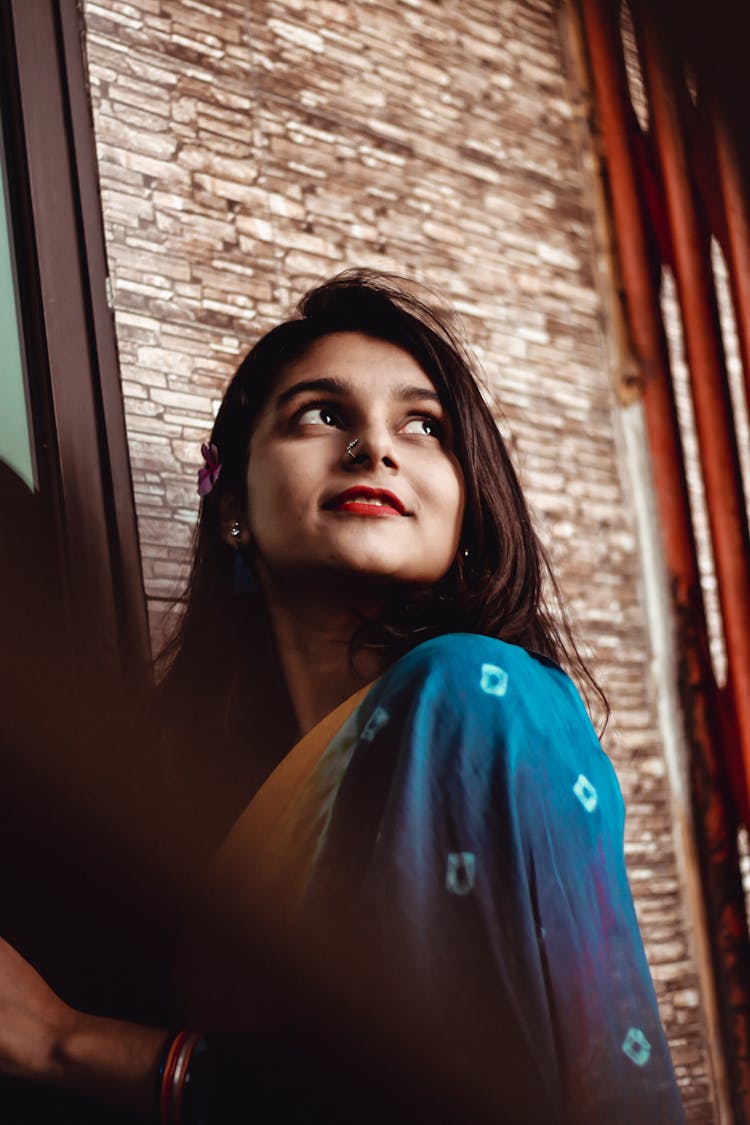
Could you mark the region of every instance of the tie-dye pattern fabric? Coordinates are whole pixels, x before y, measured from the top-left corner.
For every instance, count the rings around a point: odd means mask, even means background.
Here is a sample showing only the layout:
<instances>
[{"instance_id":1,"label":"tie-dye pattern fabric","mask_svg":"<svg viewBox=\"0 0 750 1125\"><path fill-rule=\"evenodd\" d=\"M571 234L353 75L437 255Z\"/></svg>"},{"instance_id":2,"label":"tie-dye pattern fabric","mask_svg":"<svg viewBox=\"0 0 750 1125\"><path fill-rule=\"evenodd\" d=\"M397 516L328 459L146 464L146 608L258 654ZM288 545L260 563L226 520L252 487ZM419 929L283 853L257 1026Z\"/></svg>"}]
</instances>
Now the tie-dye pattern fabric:
<instances>
[{"instance_id":1,"label":"tie-dye pattern fabric","mask_svg":"<svg viewBox=\"0 0 750 1125\"><path fill-rule=\"evenodd\" d=\"M520 1120L568 1120L582 1123L661 1125L684 1120L626 876L623 852L624 808L618 784L572 682L555 664L504 642L475 635L452 635L429 641L406 655L375 685L359 708L360 738L341 786L309 898L355 903L365 927L375 932L383 957L397 965L396 979L413 992L445 1054L475 1053L477 1081L488 1080L502 1105L505 1069Z\"/></svg>"}]
</instances>

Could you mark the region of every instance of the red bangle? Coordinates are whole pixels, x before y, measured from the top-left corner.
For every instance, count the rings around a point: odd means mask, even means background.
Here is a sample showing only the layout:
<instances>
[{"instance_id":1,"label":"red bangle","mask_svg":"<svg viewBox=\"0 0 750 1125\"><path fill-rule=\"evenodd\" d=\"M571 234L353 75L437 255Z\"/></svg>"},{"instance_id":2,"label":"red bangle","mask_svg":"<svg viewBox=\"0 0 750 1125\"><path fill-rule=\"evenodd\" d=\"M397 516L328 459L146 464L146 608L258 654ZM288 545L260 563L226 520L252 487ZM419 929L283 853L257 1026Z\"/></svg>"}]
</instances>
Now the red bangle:
<instances>
[{"instance_id":1,"label":"red bangle","mask_svg":"<svg viewBox=\"0 0 750 1125\"><path fill-rule=\"evenodd\" d=\"M160 1125L171 1125L170 1104L176 1066L182 1047L190 1034L184 1029L176 1034L167 1053L160 1087L159 1100L159 1117Z\"/></svg>"},{"instance_id":2,"label":"red bangle","mask_svg":"<svg viewBox=\"0 0 750 1125\"><path fill-rule=\"evenodd\" d=\"M182 1106L185 1087L192 1055L201 1037L196 1032L187 1037L181 1048L176 1061L171 1094L171 1125L181 1125L182 1119Z\"/></svg>"}]
</instances>

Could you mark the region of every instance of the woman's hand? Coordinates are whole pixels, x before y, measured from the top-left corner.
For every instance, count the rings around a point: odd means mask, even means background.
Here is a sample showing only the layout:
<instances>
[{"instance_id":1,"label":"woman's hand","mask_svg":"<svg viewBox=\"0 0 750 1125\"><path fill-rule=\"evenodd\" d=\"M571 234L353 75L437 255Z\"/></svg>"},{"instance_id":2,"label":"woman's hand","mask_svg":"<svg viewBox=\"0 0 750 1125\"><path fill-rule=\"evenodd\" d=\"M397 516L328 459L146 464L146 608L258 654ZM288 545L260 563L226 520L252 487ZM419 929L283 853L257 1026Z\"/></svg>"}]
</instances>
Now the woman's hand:
<instances>
[{"instance_id":1,"label":"woman's hand","mask_svg":"<svg viewBox=\"0 0 750 1125\"><path fill-rule=\"evenodd\" d=\"M59 1078L61 1047L75 1023L77 1013L59 998L30 964L4 940L0 939L0 1070L8 1074L37 1081L52 1082Z\"/></svg>"},{"instance_id":2,"label":"woman's hand","mask_svg":"<svg viewBox=\"0 0 750 1125\"><path fill-rule=\"evenodd\" d=\"M165 1031L122 1021L92 1016L75 1010L62 1001L28 962L6 942L0 939L0 1071L35 1082L50 1084L135 1110L146 1116L152 1115L156 1074L159 1056L166 1036Z\"/></svg>"}]
</instances>

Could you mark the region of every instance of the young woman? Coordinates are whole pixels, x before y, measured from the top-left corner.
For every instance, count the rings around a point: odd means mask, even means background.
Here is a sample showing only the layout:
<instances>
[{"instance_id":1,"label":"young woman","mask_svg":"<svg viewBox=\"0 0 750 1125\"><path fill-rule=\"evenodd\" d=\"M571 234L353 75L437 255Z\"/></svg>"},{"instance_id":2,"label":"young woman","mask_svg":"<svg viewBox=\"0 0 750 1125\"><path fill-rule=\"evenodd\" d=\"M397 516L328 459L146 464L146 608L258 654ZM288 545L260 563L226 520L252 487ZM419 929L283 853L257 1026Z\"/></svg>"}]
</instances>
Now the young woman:
<instances>
[{"instance_id":1,"label":"young woman","mask_svg":"<svg viewBox=\"0 0 750 1125\"><path fill-rule=\"evenodd\" d=\"M561 661L586 675L565 628L554 625L541 590L550 577L509 457L457 338L428 308L388 279L361 271L343 274L306 295L296 317L263 336L241 365L223 400L199 476L203 501L187 605L162 691L174 745L186 755L169 773L169 801L186 809L181 867L198 883L198 861L237 818L209 865L175 956L172 1015L186 1031L159 1030L75 1013L7 946L0 961L0 1059L5 1070L118 1100L159 1121L329 1121L679 1122L683 1117L627 882L622 851L623 807L615 776ZM189 747L196 747L231 783L221 792L204 781L197 801Z\"/></svg>"}]
</instances>

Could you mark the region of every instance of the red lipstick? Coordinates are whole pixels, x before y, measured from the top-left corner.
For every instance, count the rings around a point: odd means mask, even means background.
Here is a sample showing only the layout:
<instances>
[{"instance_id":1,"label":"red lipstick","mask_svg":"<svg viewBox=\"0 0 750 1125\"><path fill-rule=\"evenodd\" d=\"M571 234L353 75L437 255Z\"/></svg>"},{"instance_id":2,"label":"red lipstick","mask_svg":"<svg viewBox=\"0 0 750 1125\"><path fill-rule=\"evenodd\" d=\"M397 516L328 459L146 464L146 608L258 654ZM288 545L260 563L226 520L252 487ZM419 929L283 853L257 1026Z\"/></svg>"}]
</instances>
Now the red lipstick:
<instances>
[{"instance_id":1,"label":"red lipstick","mask_svg":"<svg viewBox=\"0 0 750 1125\"><path fill-rule=\"evenodd\" d=\"M323 505L326 510L343 511L358 515L378 517L385 517L397 515L404 516L406 512L403 503L394 493L383 489L376 489L365 486L353 486L333 497Z\"/></svg>"}]
</instances>

